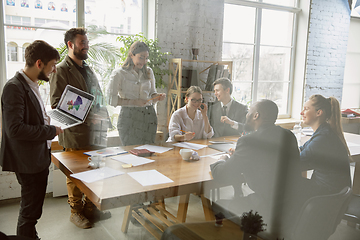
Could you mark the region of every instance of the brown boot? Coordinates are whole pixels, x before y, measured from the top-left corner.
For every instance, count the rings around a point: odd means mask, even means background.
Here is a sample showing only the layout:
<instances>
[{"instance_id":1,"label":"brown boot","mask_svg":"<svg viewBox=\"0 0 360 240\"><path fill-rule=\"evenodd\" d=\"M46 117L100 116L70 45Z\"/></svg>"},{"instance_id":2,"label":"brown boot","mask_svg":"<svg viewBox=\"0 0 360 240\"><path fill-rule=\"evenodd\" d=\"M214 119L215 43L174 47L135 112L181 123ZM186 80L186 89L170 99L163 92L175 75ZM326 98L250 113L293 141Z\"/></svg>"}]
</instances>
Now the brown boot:
<instances>
[{"instance_id":1,"label":"brown boot","mask_svg":"<svg viewBox=\"0 0 360 240\"><path fill-rule=\"evenodd\" d=\"M81 213L79 212L74 212L76 213L71 213L70 220L73 223L78 227L83 229L87 229L92 227L92 225L88 219Z\"/></svg>"},{"instance_id":2,"label":"brown boot","mask_svg":"<svg viewBox=\"0 0 360 240\"><path fill-rule=\"evenodd\" d=\"M102 211L98 210L95 206L93 207L87 207L85 206L83 210L83 212L84 216L90 220L92 222L96 222L98 221L107 219L111 217L111 212L109 211Z\"/></svg>"}]
</instances>

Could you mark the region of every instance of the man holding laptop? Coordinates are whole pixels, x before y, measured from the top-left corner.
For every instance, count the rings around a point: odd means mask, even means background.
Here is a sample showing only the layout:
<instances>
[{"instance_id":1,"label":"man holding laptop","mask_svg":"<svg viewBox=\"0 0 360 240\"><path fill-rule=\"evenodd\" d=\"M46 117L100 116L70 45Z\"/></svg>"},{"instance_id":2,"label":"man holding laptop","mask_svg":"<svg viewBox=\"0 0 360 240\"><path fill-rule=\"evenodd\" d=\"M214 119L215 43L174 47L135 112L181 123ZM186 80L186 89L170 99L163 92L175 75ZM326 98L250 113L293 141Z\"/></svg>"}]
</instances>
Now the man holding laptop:
<instances>
[{"instance_id":1,"label":"man holding laptop","mask_svg":"<svg viewBox=\"0 0 360 240\"><path fill-rule=\"evenodd\" d=\"M110 124L105 104L98 81L94 73L84 60L88 58L89 43L87 37L85 28L72 28L65 33L64 41L68 50L68 54L62 62L57 67L56 73L52 74L50 78L50 99L52 108L56 108L58 104L66 86L70 85L85 92L89 93L95 97L95 101L87 118L84 123L64 130L64 133L59 135L59 144L65 148L65 151L70 151L84 149L88 150L96 146L106 147L106 139L107 129ZM91 228L93 221L109 218L111 216L110 212L100 212L85 195L83 200L83 194L77 186L67 177L68 202L71 208L71 214L70 221L80 228Z\"/></svg>"},{"instance_id":2,"label":"man holding laptop","mask_svg":"<svg viewBox=\"0 0 360 240\"><path fill-rule=\"evenodd\" d=\"M24 69L16 73L14 77L7 82L4 87L1 100L2 114L2 135L0 155L0 163L3 171L15 172L18 181L21 186L21 199L19 215L17 226L17 235L28 237L34 239L39 239L35 226L42 213L42 208L46 191L47 183L49 172L49 167L51 160L50 154L51 140L63 130L59 127L50 125L50 119L45 110L44 104L40 96L38 80L50 81L48 77L52 72L56 72L55 64L60 58L59 54L56 49L45 42L40 40L36 40L27 47L25 51L25 56L26 64Z\"/></svg>"}]
</instances>

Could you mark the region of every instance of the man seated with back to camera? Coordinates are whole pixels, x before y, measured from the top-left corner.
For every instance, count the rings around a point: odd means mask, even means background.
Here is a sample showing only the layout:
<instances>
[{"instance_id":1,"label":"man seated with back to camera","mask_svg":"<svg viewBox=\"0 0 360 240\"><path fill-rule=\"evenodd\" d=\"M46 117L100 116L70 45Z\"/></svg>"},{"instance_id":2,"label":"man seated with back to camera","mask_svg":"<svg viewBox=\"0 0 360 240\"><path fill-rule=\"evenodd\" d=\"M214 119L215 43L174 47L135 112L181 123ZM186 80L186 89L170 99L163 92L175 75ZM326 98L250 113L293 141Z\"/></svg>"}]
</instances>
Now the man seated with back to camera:
<instances>
[{"instance_id":1,"label":"man seated with back to camera","mask_svg":"<svg viewBox=\"0 0 360 240\"><path fill-rule=\"evenodd\" d=\"M218 101L212 104L209 104L209 108L208 115L210 123L214 130L213 138L225 136L238 135L243 132L243 125L245 122L247 111L247 106L240 103L232 99L231 96L233 87L231 81L227 78L219 78L213 83L214 87L214 93Z\"/></svg>"},{"instance_id":2,"label":"man seated with back to camera","mask_svg":"<svg viewBox=\"0 0 360 240\"><path fill-rule=\"evenodd\" d=\"M268 234L278 237L282 235L283 223L292 223L288 219L294 208L293 202L301 191L296 187L301 181L301 173L298 167L299 161L299 152L296 139L292 132L275 125L278 113L278 108L276 104L270 100L261 100L252 105L247 115L244 130L251 133L239 138L237 143L236 148L229 158L224 158L215 163L210 166L213 177L216 182L232 182L234 186L242 184L242 177L243 175L248 185L254 192L244 197L240 196L235 196L230 200L219 200L213 204L213 209L215 216L222 218L233 218L251 210L256 211L263 217L264 221L267 225L267 232L264 234ZM286 228L290 229L287 224Z\"/></svg>"}]
</instances>

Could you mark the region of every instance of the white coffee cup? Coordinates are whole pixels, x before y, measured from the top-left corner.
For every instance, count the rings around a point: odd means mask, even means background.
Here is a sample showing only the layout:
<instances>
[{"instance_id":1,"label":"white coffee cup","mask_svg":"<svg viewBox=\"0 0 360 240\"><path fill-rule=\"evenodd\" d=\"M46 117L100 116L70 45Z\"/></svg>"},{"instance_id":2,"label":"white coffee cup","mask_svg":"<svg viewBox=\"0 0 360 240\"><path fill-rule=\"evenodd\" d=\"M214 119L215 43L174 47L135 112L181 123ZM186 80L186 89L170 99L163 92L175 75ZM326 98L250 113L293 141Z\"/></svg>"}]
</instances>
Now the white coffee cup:
<instances>
[{"instance_id":1,"label":"white coffee cup","mask_svg":"<svg viewBox=\"0 0 360 240\"><path fill-rule=\"evenodd\" d=\"M189 160L192 155L193 151L192 149L184 149L186 148L182 149L181 148L180 152L179 152L183 159L184 160Z\"/></svg>"},{"instance_id":2,"label":"white coffee cup","mask_svg":"<svg viewBox=\"0 0 360 240\"><path fill-rule=\"evenodd\" d=\"M93 155L89 157L88 158L89 162L90 161L88 165L89 165L89 167L93 168L93 169L101 167L100 166L100 164L103 158L103 156L99 155Z\"/></svg>"}]
</instances>

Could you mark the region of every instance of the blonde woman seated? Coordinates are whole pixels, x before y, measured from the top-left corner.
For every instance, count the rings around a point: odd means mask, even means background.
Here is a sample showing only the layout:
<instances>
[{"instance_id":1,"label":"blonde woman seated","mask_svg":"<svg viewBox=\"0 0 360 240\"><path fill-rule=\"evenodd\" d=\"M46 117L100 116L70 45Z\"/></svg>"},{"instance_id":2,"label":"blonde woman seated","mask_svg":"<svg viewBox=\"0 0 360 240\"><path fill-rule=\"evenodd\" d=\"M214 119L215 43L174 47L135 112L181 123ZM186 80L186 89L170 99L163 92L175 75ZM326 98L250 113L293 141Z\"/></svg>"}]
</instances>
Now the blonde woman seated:
<instances>
[{"instance_id":1,"label":"blonde woman seated","mask_svg":"<svg viewBox=\"0 0 360 240\"><path fill-rule=\"evenodd\" d=\"M213 137L214 132L209 122L207 115L207 111L208 109L206 104L202 103L202 90L197 86L191 86L187 91L185 95L185 99L186 105L173 113L170 120L169 125L169 137L167 142L180 141L188 141L194 139L204 139Z\"/></svg>"}]
</instances>

